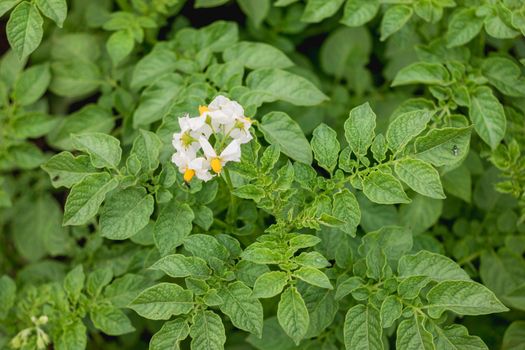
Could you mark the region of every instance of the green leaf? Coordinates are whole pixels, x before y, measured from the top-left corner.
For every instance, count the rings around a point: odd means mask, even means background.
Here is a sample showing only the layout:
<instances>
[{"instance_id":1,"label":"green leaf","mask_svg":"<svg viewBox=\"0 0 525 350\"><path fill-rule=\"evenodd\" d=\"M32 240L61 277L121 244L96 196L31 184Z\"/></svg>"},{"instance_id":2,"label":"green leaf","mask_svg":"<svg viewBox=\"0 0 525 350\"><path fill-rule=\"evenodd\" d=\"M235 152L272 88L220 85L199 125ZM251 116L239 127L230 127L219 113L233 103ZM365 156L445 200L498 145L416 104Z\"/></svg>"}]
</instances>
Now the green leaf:
<instances>
[{"instance_id":1,"label":"green leaf","mask_svg":"<svg viewBox=\"0 0 525 350\"><path fill-rule=\"evenodd\" d=\"M344 9L344 14L340 22L348 26L354 27L358 27L363 25L372 20L376 15L379 9L380 4L379 0L347 0Z\"/></svg>"},{"instance_id":2,"label":"green leaf","mask_svg":"<svg viewBox=\"0 0 525 350\"><path fill-rule=\"evenodd\" d=\"M87 343L87 330L83 323L81 319L77 318L70 323L64 323L62 326L61 332L57 340L54 345L56 350L85 350Z\"/></svg>"},{"instance_id":3,"label":"green leaf","mask_svg":"<svg viewBox=\"0 0 525 350\"><path fill-rule=\"evenodd\" d=\"M396 349L419 350L434 350L435 348L432 334L424 327L424 318L415 315L403 321L399 325L397 330L396 345Z\"/></svg>"},{"instance_id":4,"label":"green leaf","mask_svg":"<svg viewBox=\"0 0 525 350\"><path fill-rule=\"evenodd\" d=\"M97 105L89 104L80 110L70 115L66 118L60 118L61 121L59 125L47 135L48 142L56 148L67 150L74 150L72 136L72 134L77 134L95 132L99 132L109 134L113 128L115 123L110 110L101 107Z\"/></svg>"},{"instance_id":5,"label":"green leaf","mask_svg":"<svg viewBox=\"0 0 525 350\"><path fill-rule=\"evenodd\" d=\"M48 17L56 23L58 27L62 28L64 22L66 18L68 9L66 0L36 0L36 4L44 16Z\"/></svg>"},{"instance_id":6,"label":"green leaf","mask_svg":"<svg viewBox=\"0 0 525 350\"><path fill-rule=\"evenodd\" d=\"M118 240L126 239L134 235L147 225L150 217L154 209L154 200L152 195L147 193L143 187L130 187L114 193L107 199L100 216L100 225L101 235L109 239Z\"/></svg>"},{"instance_id":7,"label":"green leaf","mask_svg":"<svg viewBox=\"0 0 525 350\"><path fill-rule=\"evenodd\" d=\"M246 338L246 341L257 349L262 350L272 350L276 349L289 350L295 349L297 348L292 341L286 334L278 323L277 319L274 315L265 319L264 324L264 329L262 338L258 338L253 335L251 335Z\"/></svg>"},{"instance_id":8,"label":"green leaf","mask_svg":"<svg viewBox=\"0 0 525 350\"><path fill-rule=\"evenodd\" d=\"M288 278L286 273L282 271L270 271L259 276L255 282L253 289L253 296L256 298L270 298L281 293L283 289L288 283Z\"/></svg>"},{"instance_id":9,"label":"green leaf","mask_svg":"<svg viewBox=\"0 0 525 350\"><path fill-rule=\"evenodd\" d=\"M437 223L443 211L443 201L439 199L435 199L421 195L416 194L411 198L412 202L409 204L404 204L400 206L399 215L399 222L407 227L410 227L414 235L418 235L425 232L435 224Z\"/></svg>"},{"instance_id":10,"label":"green leaf","mask_svg":"<svg viewBox=\"0 0 525 350\"><path fill-rule=\"evenodd\" d=\"M321 254L317 252L313 251L311 252L303 252L298 256L294 258L294 262L302 266L305 266L318 268L322 268L331 266L327 259Z\"/></svg>"},{"instance_id":11,"label":"green leaf","mask_svg":"<svg viewBox=\"0 0 525 350\"><path fill-rule=\"evenodd\" d=\"M420 159L436 166L450 165L457 163L465 157L468 153L471 131L471 127L459 128L431 129L426 135L418 137L415 142L415 156Z\"/></svg>"},{"instance_id":12,"label":"green leaf","mask_svg":"<svg viewBox=\"0 0 525 350\"><path fill-rule=\"evenodd\" d=\"M128 273L121 277L117 278L109 285L104 290L104 297L115 306L121 308L127 307L140 292L152 284L151 282L141 275L132 274Z\"/></svg>"},{"instance_id":13,"label":"green leaf","mask_svg":"<svg viewBox=\"0 0 525 350\"><path fill-rule=\"evenodd\" d=\"M399 261L398 268L398 273L399 277L421 276L426 276L436 281L457 280L462 280L469 281L470 279L469 275L456 263L451 259L445 256L427 251L423 250L416 254L403 256Z\"/></svg>"},{"instance_id":14,"label":"green leaf","mask_svg":"<svg viewBox=\"0 0 525 350\"><path fill-rule=\"evenodd\" d=\"M317 23L335 14L341 6L345 0L307 0L307 3L300 21L311 23Z\"/></svg>"},{"instance_id":15,"label":"green leaf","mask_svg":"<svg viewBox=\"0 0 525 350\"><path fill-rule=\"evenodd\" d=\"M478 283L470 281L442 281L435 286L428 292L427 297L429 304L428 312L431 317L438 318L446 309L461 315L482 315L486 314L504 312L508 310L496 297L488 288Z\"/></svg>"},{"instance_id":16,"label":"green leaf","mask_svg":"<svg viewBox=\"0 0 525 350\"><path fill-rule=\"evenodd\" d=\"M447 47L451 48L454 47L461 46L467 43L477 36L483 25L483 19L476 16L476 8L465 8L454 12L448 26L447 37Z\"/></svg>"},{"instance_id":17,"label":"green leaf","mask_svg":"<svg viewBox=\"0 0 525 350\"><path fill-rule=\"evenodd\" d=\"M79 150L89 154L92 164L97 168L110 168L115 169L119 164L121 159L122 151L120 147L120 141L112 136L101 133L82 133L84 134L74 135L73 138L74 146Z\"/></svg>"},{"instance_id":18,"label":"green leaf","mask_svg":"<svg viewBox=\"0 0 525 350\"><path fill-rule=\"evenodd\" d=\"M360 155L365 155L369 146L371 145L375 134L376 116L367 101L367 103L361 105L354 108L350 111L348 119L344 122L345 137L350 147L355 154Z\"/></svg>"},{"instance_id":19,"label":"green leaf","mask_svg":"<svg viewBox=\"0 0 525 350\"><path fill-rule=\"evenodd\" d=\"M313 132L313 136L311 141L311 145L315 158L318 162L318 164L329 172L332 173L337 164L340 149L340 145L337 139L337 132L322 122Z\"/></svg>"},{"instance_id":20,"label":"green leaf","mask_svg":"<svg viewBox=\"0 0 525 350\"><path fill-rule=\"evenodd\" d=\"M397 290L398 294L401 298L408 299L413 299L417 297L421 293L422 289L426 287L431 281L430 277L425 276L421 276L417 275L418 276L411 276L404 279L398 284Z\"/></svg>"},{"instance_id":21,"label":"green leaf","mask_svg":"<svg viewBox=\"0 0 525 350\"><path fill-rule=\"evenodd\" d=\"M240 329L250 332L258 337L262 337L263 319L263 308L259 300L255 299L252 295L252 290L242 282L237 281L219 290L219 296L222 298L223 302L220 306L220 310L225 314L229 316L234 326Z\"/></svg>"},{"instance_id":22,"label":"green leaf","mask_svg":"<svg viewBox=\"0 0 525 350\"><path fill-rule=\"evenodd\" d=\"M35 168L39 166L46 161L46 157L40 148L38 148L34 143L21 143L15 146L10 147L8 151L8 156L14 165L22 169L31 169Z\"/></svg>"},{"instance_id":23,"label":"green leaf","mask_svg":"<svg viewBox=\"0 0 525 350\"><path fill-rule=\"evenodd\" d=\"M278 305L277 316L279 323L288 336L293 340L296 345L298 345L305 335L308 330L310 320L309 319L309 314L304 301L301 295L294 286L289 286L282 294Z\"/></svg>"},{"instance_id":24,"label":"green leaf","mask_svg":"<svg viewBox=\"0 0 525 350\"><path fill-rule=\"evenodd\" d=\"M42 169L48 173L50 177L52 185L56 188L63 186L69 188L75 184L80 182L86 176L97 173L97 169L92 166L88 156L80 155L82 156L74 157L70 152L62 152L55 155L42 165Z\"/></svg>"},{"instance_id":25,"label":"green leaf","mask_svg":"<svg viewBox=\"0 0 525 350\"><path fill-rule=\"evenodd\" d=\"M225 62L236 62L241 64L250 69L271 68L288 68L293 66L293 62L281 51L273 46L263 43L242 41L227 48L223 53L223 58Z\"/></svg>"},{"instance_id":26,"label":"green leaf","mask_svg":"<svg viewBox=\"0 0 525 350\"><path fill-rule=\"evenodd\" d=\"M375 246L368 250L365 260L366 264L366 276L371 279L378 281L385 277L385 271L387 263L386 255L383 250L379 247Z\"/></svg>"},{"instance_id":27,"label":"green leaf","mask_svg":"<svg viewBox=\"0 0 525 350\"><path fill-rule=\"evenodd\" d=\"M246 86L250 88L249 96L242 96L241 102L250 102L250 99L254 99L253 104L259 105L265 102L273 102L279 100L287 102L299 106L315 106L325 101L329 98L309 81L301 76L276 68L263 68L252 71L248 76L246 80Z\"/></svg>"},{"instance_id":28,"label":"green leaf","mask_svg":"<svg viewBox=\"0 0 525 350\"><path fill-rule=\"evenodd\" d=\"M11 121L11 125L14 136L18 138L37 138L42 136L46 134L56 127L57 123L60 119L51 117L49 115L39 112L30 112L15 116Z\"/></svg>"},{"instance_id":29,"label":"green leaf","mask_svg":"<svg viewBox=\"0 0 525 350\"><path fill-rule=\"evenodd\" d=\"M355 290L365 285L363 279L357 276L352 276L340 283L337 287L335 298L339 300L343 298L354 291Z\"/></svg>"},{"instance_id":30,"label":"green leaf","mask_svg":"<svg viewBox=\"0 0 525 350\"><path fill-rule=\"evenodd\" d=\"M193 299L193 294L190 290L185 290L177 284L169 283L160 283L143 291L130 303L129 307L135 311L141 316L153 320L167 320L174 315L186 314L192 310L194 306Z\"/></svg>"},{"instance_id":31,"label":"green leaf","mask_svg":"<svg viewBox=\"0 0 525 350\"><path fill-rule=\"evenodd\" d=\"M189 251L193 255L201 258L208 262L212 261L216 262L218 258L218 260L226 261L229 257L229 253L225 246L218 241L214 236L203 234L195 234L195 233L187 237L184 241L184 248Z\"/></svg>"},{"instance_id":32,"label":"green leaf","mask_svg":"<svg viewBox=\"0 0 525 350\"><path fill-rule=\"evenodd\" d=\"M39 46L43 36L43 20L36 6L26 1L23 1L14 8L7 23L6 30L9 43L20 59L27 57L29 55Z\"/></svg>"},{"instance_id":33,"label":"green leaf","mask_svg":"<svg viewBox=\"0 0 525 350\"><path fill-rule=\"evenodd\" d=\"M49 66L49 64L38 64L40 65L35 65L24 71L17 80L14 87L13 96L17 103L24 106L29 105L39 100L45 92L51 80L51 76Z\"/></svg>"},{"instance_id":34,"label":"green leaf","mask_svg":"<svg viewBox=\"0 0 525 350\"><path fill-rule=\"evenodd\" d=\"M7 315L9 311L13 306L15 302L16 296L16 285L14 281L7 275L3 275L0 279L0 319L4 319Z\"/></svg>"},{"instance_id":35,"label":"green leaf","mask_svg":"<svg viewBox=\"0 0 525 350\"><path fill-rule=\"evenodd\" d=\"M194 7L197 8L203 8L214 7L219 6L228 2L230 0L196 0L195 3Z\"/></svg>"},{"instance_id":36,"label":"green leaf","mask_svg":"<svg viewBox=\"0 0 525 350\"><path fill-rule=\"evenodd\" d=\"M106 173L98 173L85 176L82 181L73 186L65 204L64 217L64 225L84 225L97 214L100 206L104 200L107 193L116 188L118 184L117 180Z\"/></svg>"},{"instance_id":37,"label":"green leaf","mask_svg":"<svg viewBox=\"0 0 525 350\"><path fill-rule=\"evenodd\" d=\"M113 273L111 268L107 267L105 268L100 268L92 272L88 276L87 281L86 288L89 294L93 296L98 296L101 292L104 287L110 283L113 278Z\"/></svg>"},{"instance_id":38,"label":"green leaf","mask_svg":"<svg viewBox=\"0 0 525 350\"><path fill-rule=\"evenodd\" d=\"M409 228L401 226L382 226L379 230L367 233L362 239L362 243L358 251L365 255L373 249L378 248L382 249L389 260L397 261L401 257L407 253L412 249L412 233Z\"/></svg>"},{"instance_id":39,"label":"green leaf","mask_svg":"<svg viewBox=\"0 0 525 350\"><path fill-rule=\"evenodd\" d=\"M432 115L429 111L421 110L412 111L404 113L396 117L390 124L387 129L386 138L388 145L388 147L396 153L400 153L409 142L423 131L430 120Z\"/></svg>"},{"instance_id":40,"label":"green leaf","mask_svg":"<svg viewBox=\"0 0 525 350\"><path fill-rule=\"evenodd\" d=\"M320 50L320 62L322 70L326 73L333 76L338 80L346 79L348 87L353 89L357 95L361 95L367 90L371 88L371 74L363 67L368 63L372 48L372 39L368 30L363 27L350 28L346 27L340 27L332 32L324 42Z\"/></svg>"},{"instance_id":41,"label":"green leaf","mask_svg":"<svg viewBox=\"0 0 525 350\"><path fill-rule=\"evenodd\" d=\"M141 87L149 85L155 81L158 78L167 73L173 72L176 68L177 56L173 51L164 46L157 44L151 52L140 59L134 67L131 83L131 87L137 89Z\"/></svg>"},{"instance_id":42,"label":"green leaf","mask_svg":"<svg viewBox=\"0 0 525 350\"><path fill-rule=\"evenodd\" d=\"M0 17L1 17L5 14L21 1L22 0L5 0L0 3Z\"/></svg>"},{"instance_id":43,"label":"green leaf","mask_svg":"<svg viewBox=\"0 0 525 350\"><path fill-rule=\"evenodd\" d=\"M288 243L291 249L295 251L305 248L312 247L316 245L321 242L320 238L316 236L307 234L298 234L288 240Z\"/></svg>"},{"instance_id":44,"label":"green leaf","mask_svg":"<svg viewBox=\"0 0 525 350\"><path fill-rule=\"evenodd\" d=\"M335 291L328 289L323 289L310 285L307 286L301 285L301 292L309 313L310 320L306 338L318 336L326 330L334 321L339 308L339 304L335 299Z\"/></svg>"},{"instance_id":45,"label":"green leaf","mask_svg":"<svg viewBox=\"0 0 525 350\"><path fill-rule=\"evenodd\" d=\"M469 108L469 115L474 125L474 128L479 136L493 149L495 149L505 135L506 127L506 117L502 106L498 99L493 94L490 88L483 86L479 86L471 94L471 104Z\"/></svg>"},{"instance_id":46,"label":"green leaf","mask_svg":"<svg viewBox=\"0 0 525 350\"><path fill-rule=\"evenodd\" d=\"M283 256L281 252L273 250L269 248L258 246L256 242L243 251L242 256L243 260L249 261L258 264L279 264L283 260Z\"/></svg>"},{"instance_id":47,"label":"green leaf","mask_svg":"<svg viewBox=\"0 0 525 350\"><path fill-rule=\"evenodd\" d=\"M338 228L347 234L355 237L356 229L360 222L361 216L361 212L357 201L353 193L352 193L347 189L343 189L339 192L333 196L333 203L332 214L338 219L345 223Z\"/></svg>"},{"instance_id":48,"label":"green leaf","mask_svg":"<svg viewBox=\"0 0 525 350\"><path fill-rule=\"evenodd\" d=\"M510 10L503 6L498 6L497 8L493 8L491 12L485 17L484 22L484 26L486 33L495 38L502 39L510 39L515 37L520 34L518 31L511 27L510 21L512 14Z\"/></svg>"},{"instance_id":49,"label":"green leaf","mask_svg":"<svg viewBox=\"0 0 525 350\"><path fill-rule=\"evenodd\" d=\"M293 272L294 276L312 285L322 288L333 289L333 287L328 277L322 272L316 268L304 266Z\"/></svg>"},{"instance_id":50,"label":"green leaf","mask_svg":"<svg viewBox=\"0 0 525 350\"><path fill-rule=\"evenodd\" d=\"M187 277L190 276L195 278L204 279L208 278L211 274L211 271L203 259L196 257L188 257L181 254L171 254L173 255L168 255L162 258L149 268L154 269L161 270L168 275L175 278Z\"/></svg>"},{"instance_id":51,"label":"green leaf","mask_svg":"<svg viewBox=\"0 0 525 350\"><path fill-rule=\"evenodd\" d=\"M212 311L206 310L197 311L193 319L193 323L190 329L190 336L192 337L191 346L191 350L223 350L226 339L225 331L223 323L220 317Z\"/></svg>"},{"instance_id":52,"label":"green leaf","mask_svg":"<svg viewBox=\"0 0 525 350\"><path fill-rule=\"evenodd\" d=\"M57 95L65 97L79 97L84 96L93 92L99 87L102 81L102 75L98 66L92 62L77 60L70 60L66 61L59 61L51 63L52 75L52 81L50 86L50 90Z\"/></svg>"},{"instance_id":53,"label":"green leaf","mask_svg":"<svg viewBox=\"0 0 525 350\"><path fill-rule=\"evenodd\" d=\"M437 350L460 350L464 349L475 350L488 350L488 348L480 338L476 336L469 335L466 327L457 324L453 324L444 328L432 323L430 329L434 335L434 342ZM508 349L504 345L502 349Z\"/></svg>"},{"instance_id":54,"label":"green leaf","mask_svg":"<svg viewBox=\"0 0 525 350\"><path fill-rule=\"evenodd\" d=\"M446 192L463 200L468 203L471 203L472 193L472 179L471 174L468 168L464 163L462 165L451 171L449 171L443 175L442 180L443 186Z\"/></svg>"},{"instance_id":55,"label":"green leaf","mask_svg":"<svg viewBox=\"0 0 525 350\"><path fill-rule=\"evenodd\" d=\"M525 80L522 76L520 67L511 60L503 57L489 57L484 60L482 64L482 72L484 76L488 78L488 82L504 94L514 97L521 97L525 96Z\"/></svg>"},{"instance_id":56,"label":"green leaf","mask_svg":"<svg viewBox=\"0 0 525 350\"><path fill-rule=\"evenodd\" d=\"M133 126L137 128L142 125L147 125L153 122L163 119L169 112L176 98L179 94L184 85L182 78L179 74L171 73L162 76L158 79L143 92L138 106L133 114Z\"/></svg>"},{"instance_id":57,"label":"green leaf","mask_svg":"<svg viewBox=\"0 0 525 350\"><path fill-rule=\"evenodd\" d=\"M163 144L159 137L154 133L150 131L140 130L140 132L136 139L134 140L132 149L131 154L136 155L141 164L141 169L146 172L154 170L158 167L159 163L159 155Z\"/></svg>"},{"instance_id":58,"label":"green leaf","mask_svg":"<svg viewBox=\"0 0 525 350\"><path fill-rule=\"evenodd\" d=\"M165 322L160 330L152 336L149 346L149 350L180 350L180 342L185 339L186 339L190 332L190 329L187 322L181 319L176 319L172 321Z\"/></svg>"},{"instance_id":59,"label":"green leaf","mask_svg":"<svg viewBox=\"0 0 525 350\"><path fill-rule=\"evenodd\" d=\"M192 222L194 218L193 212L187 204L183 204L173 199L170 203L161 210L154 227L154 232L155 244L163 256L174 252L175 248L181 245L192 230Z\"/></svg>"},{"instance_id":60,"label":"green leaf","mask_svg":"<svg viewBox=\"0 0 525 350\"><path fill-rule=\"evenodd\" d=\"M120 30L115 32L111 35L106 43L106 47L113 64L113 65L117 65L125 58L131 53L134 47L134 39L132 33L128 30Z\"/></svg>"},{"instance_id":61,"label":"green leaf","mask_svg":"<svg viewBox=\"0 0 525 350\"><path fill-rule=\"evenodd\" d=\"M132 325L129 319L121 310L110 305L101 304L96 306L90 310L90 317L95 327L108 335L117 336L135 331L135 329Z\"/></svg>"},{"instance_id":62,"label":"green leaf","mask_svg":"<svg viewBox=\"0 0 525 350\"><path fill-rule=\"evenodd\" d=\"M372 202L380 204L386 204L409 203L410 199L404 191L401 184L393 175L380 171L374 171L367 175L363 182L363 192Z\"/></svg>"},{"instance_id":63,"label":"green leaf","mask_svg":"<svg viewBox=\"0 0 525 350\"><path fill-rule=\"evenodd\" d=\"M14 203L14 210L18 213L13 219L11 223L11 229L17 234L12 236L16 248L20 255L30 261L34 261L40 259L47 253L51 255L67 255L71 248L71 241L68 236L66 231L62 226L62 212L61 207L53 197L48 193L45 192L37 196L22 198Z\"/></svg>"},{"instance_id":64,"label":"green leaf","mask_svg":"<svg viewBox=\"0 0 525 350\"><path fill-rule=\"evenodd\" d=\"M380 31L381 33L380 40L383 41L401 29L409 20L413 14L413 10L411 7L404 5L396 5L389 7L383 16L381 23Z\"/></svg>"},{"instance_id":65,"label":"green leaf","mask_svg":"<svg viewBox=\"0 0 525 350\"><path fill-rule=\"evenodd\" d=\"M64 288L70 300L74 303L80 298L82 290L83 290L85 281L85 276L82 265L78 265L66 275L63 282Z\"/></svg>"},{"instance_id":66,"label":"green leaf","mask_svg":"<svg viewBox=\"0 0 525 350\"><path fill-rule=\"evenodd\" d=\"M525 344L525 321L515 321L506 329L503 339L502 350L523 350L523 344Z\"/></svg>"},{"instance_id":67,"label":"green leaf","mask_svg":"<svg viewBox=\"0 0 525 350\"><path fill-rule=\"evenodd\" d=\"M382 328L388 328L392 326L396 320L400 318L402 314L403 306L399 298L395 295L389 295L382 303L380 312L381 324Z\"/></svg>"},{"instance_id":68,"label":"green leaf","mask_svg":"<svg viewBox=\"0 0 525 350\"><path fill-rule=\"evenodd\" d=\"M271 6L270 0L237 0L237 2L242 11L252 20L256 28L260 27L261 24L267 16L270 10Z\"/></svg>"},{"instance_id":69,"label":"green leaf","mask_svg":"<svg viewBox=\"0 0 525 350\"><path fill-rule=\"evenodd\" d=\"M395 163L394 169L397 176L412 189L417 192L426 196L433 198L441 199L445 198L438 171L429 164L421 160L408 158L404 158Z\"/></svg>"},{"instance_id":70,"label":"green leaf","mask_svg":"<svg viewBox=\"0 0 525 350\"><path fill-rule=\"evenodd\" d=\"M266 194L262 188L252 184L247 184L234 189L231 193L240 198L247 199L251 199L257 202L264 198Z\"/></svg>"},{"instance_id":71,"label":"green leaf","mask_svg":"<svg viewBox=\"0 0 525 350\"><path fill-rule=\"evenodd\" d=\"M281 112L271 112L262 117L262 121L259 127L267 141L271 144L275 144L279 145L281 152L295 160L307 164L312 164L312 152L310 146L299 125L285 113Z\"/></svg>"},{"instance_id":72,"label":"green leaf","mask_svg":"<svg viewBox=\"0 0 525 350\"><path fill-rule=\"evenodd\" d=\"M438 85L446 85L450 79L450 75L447 69L442 65L437 63L417 62L405 67L398 71L391 85L393 87L402 85L415 84Z\"/></svg>"},{"instance_id":73,"label":"green leaf","mask_svg":"<svg viewBox=\"0 0 525 350\"><path fill-rule=\"evenodd\" d=\"M358 304L348 310L345 318L344 327L344 342L346 349L376 349L378 350L383 349L381 321L379 313L373 306Z\"/></svg>"}]
</instances>

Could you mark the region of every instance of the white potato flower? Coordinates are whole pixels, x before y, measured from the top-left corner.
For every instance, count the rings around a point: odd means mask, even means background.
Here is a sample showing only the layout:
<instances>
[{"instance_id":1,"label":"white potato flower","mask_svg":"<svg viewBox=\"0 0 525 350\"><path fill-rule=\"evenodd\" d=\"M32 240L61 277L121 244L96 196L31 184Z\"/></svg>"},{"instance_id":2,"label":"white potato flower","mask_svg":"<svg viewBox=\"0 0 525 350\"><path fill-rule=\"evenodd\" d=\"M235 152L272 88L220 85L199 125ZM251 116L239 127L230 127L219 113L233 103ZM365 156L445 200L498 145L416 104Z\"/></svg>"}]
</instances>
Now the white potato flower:
<instances>
[{"instance_id":1,"label":"white potato flower","mask_svg":"<svg viewBox=\"0 0 525 350\"><path fill-rule=\"evenodd\" d=\"M183 177L186 182L190 182L194 176L201 180L206 181L210 180L213 176L209 171L210 167L210 163L203 157L196 157L196 153L192 151L187 152L183 151L177 151L172 157L172 162L177 166L179 170L183 175Z\"/></svg>"},{"instance_id":2,"label":"white potato flower","mask_svg":"<svg viewBox=\"0 0 525 350\"><path fill-rule=\"evenodd\" d=\"M203 152L210 164L211 169L217 174L221 172L223 167L226 163L231 161L235 162L239 162L241 157L241 151L240 144L235 140L231 141L229 145L225 147L223 151L218 155L207 139L203 137L199 139Z\"/></svg>"},{"instance_id":3,"label":"white potato flower","mask_svg":"<svg viewBox=\"0 0 525 350\"><path fill-rule=\"evenodd\" d=\"M204 116L193 118L191 118L187 115L184 117L179 118L179 124L181 131L177 133L174 133L172 142L175 149L183 151L197 151L200 147L198 140L203 134L206 138L210 136L212 132L211 127L206 123L206 119Z\"/></svg>"},{"instance_id":4,"label":"white potato flower","mask_svg":"<svg viewBox=\"0 0 525 350\"><path fill-rule=\"evenodd\" d=\"M180 132L173 134L173 145L176 151L171 160L178 168L186 182L190 182L194 176L206 182L220 173L227 162L239 162L241 157L241 145L250 141L253 137L250 132L252 121L244 115L244 110L240 104L219 94L208 106L199 106L199 116L191 118L187 115L179 118ZM217 150L211 145L209 138L213 135L215 139ZM227 147L222 148L226 143Z\"/></svg>"},{"instance_id":5,"label":"white potato flower","mask_svg":"<svg viewBox=\"0 0 525 350\"><path fill-rule=\"evenodd\" d=\"M227 133L232 139L237 140L238 144L243 144L247 143L253 139L253 137L250 132L250 128L253 122L248 118L243 116L244 117L237 118L233 124L226 127Z\"/></svg>"}]
</instances>

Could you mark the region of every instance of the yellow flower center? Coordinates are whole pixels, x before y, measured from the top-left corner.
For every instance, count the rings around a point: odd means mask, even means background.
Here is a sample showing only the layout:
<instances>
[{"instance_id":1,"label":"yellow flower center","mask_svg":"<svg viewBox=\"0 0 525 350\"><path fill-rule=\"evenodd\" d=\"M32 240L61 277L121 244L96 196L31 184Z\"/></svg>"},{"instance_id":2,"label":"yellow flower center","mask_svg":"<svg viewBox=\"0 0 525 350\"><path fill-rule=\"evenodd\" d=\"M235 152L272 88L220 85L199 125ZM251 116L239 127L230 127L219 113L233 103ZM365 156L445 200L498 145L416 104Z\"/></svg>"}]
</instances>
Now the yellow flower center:
<instances>
[{"instance_id":1,"label":"yellow flower center","mask_svg":"<svg viewBox=\"0 0 525 350\"><path fill-rule=\"evenodd\" d=\"M212 170L216 173L220 173L222 169L222 165L220 159L218 158L213 158L210 163Z\"/></svg>"},{"instance_id":2,"label":"yellow flower center","mask_svg":"<svg viewBox=\"0 0 525 350\"><path fill-rule=\"evenodd\" d=\"M208 107L206 106L201 106L203 105L199 106L199 112L201 116L204 113L209 111Z\"/></svg>"},{"instance_id":3,"label":"yellow flower center","mask_svg":"<svg viewBox=\"0 0 525 350\"><path fill-rule=\"evenodd\" d=\"M183 176L185 182L189 183L191 181L195 174L195 171L192 169L186 169Z\"/></svg>"},{"instance_id":4,"label":"yellow flower center","mask_svg":"<svg viewBox=\"0 0 525 350\"><path fill-rule=\"evenodd\" d=\"M241 121L236 121L234 128L242 130L243 128L244 130L244 123Z\"/></svg>"},{"instance_id":5,"label":"yellow flower center","mask_svg":"<svg viewBox=\"0 0 525 350\"><path fill-rule=\"evenodd\" d=\"M192 143L196 141L188 132L185 132L181 137L181 141L184 146L188 147Z\"/></svg>"}]
</instances>

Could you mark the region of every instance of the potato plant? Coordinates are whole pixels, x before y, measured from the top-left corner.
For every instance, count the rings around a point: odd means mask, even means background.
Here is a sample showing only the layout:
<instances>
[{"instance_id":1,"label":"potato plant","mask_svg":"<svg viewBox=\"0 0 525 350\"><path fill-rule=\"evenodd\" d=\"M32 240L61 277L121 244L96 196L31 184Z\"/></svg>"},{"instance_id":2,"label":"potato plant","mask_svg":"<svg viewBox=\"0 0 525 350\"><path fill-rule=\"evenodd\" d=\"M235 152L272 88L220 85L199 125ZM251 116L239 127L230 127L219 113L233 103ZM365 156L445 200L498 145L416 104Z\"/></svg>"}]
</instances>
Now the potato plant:
<instances>
[{"instance_id":1,"label":"potato plant","mask_svg":"<svg viewBox=\"0 0 525 350\"><path fill-rule=\"evenodd\" d=\"M0 67L0 349L74 350L95 349L289 350L298 349L440 350L525 349L525 162L525 3L519 0L0 0L0 16L5 35Z\"/></svg>"}]
</instances>

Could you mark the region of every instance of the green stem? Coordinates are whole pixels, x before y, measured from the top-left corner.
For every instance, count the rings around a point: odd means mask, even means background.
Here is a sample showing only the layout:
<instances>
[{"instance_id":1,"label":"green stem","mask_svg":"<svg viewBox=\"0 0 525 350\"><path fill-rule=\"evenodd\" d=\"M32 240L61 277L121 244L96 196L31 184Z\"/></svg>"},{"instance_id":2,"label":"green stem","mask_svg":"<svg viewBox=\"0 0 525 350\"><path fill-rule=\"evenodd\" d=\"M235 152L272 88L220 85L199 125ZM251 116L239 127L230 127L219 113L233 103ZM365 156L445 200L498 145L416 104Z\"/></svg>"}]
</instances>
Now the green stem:
<instances>
[{"instance_id":1,"label":"green stem","mask_svg":"<svg viewBox=\"0 0 525 350\"><path fill-rule=\"evenodd\" d=\"M230 175L228 169L224 168L223 169L223 177L229 189L230 193L230 203L227 214L226 218L226 222L231 226L233 227L233 223L236 221L237 215L238 204L237 201L237 197L234 196L233 191L234 190Z\"/></svg>"}]
</instances>

